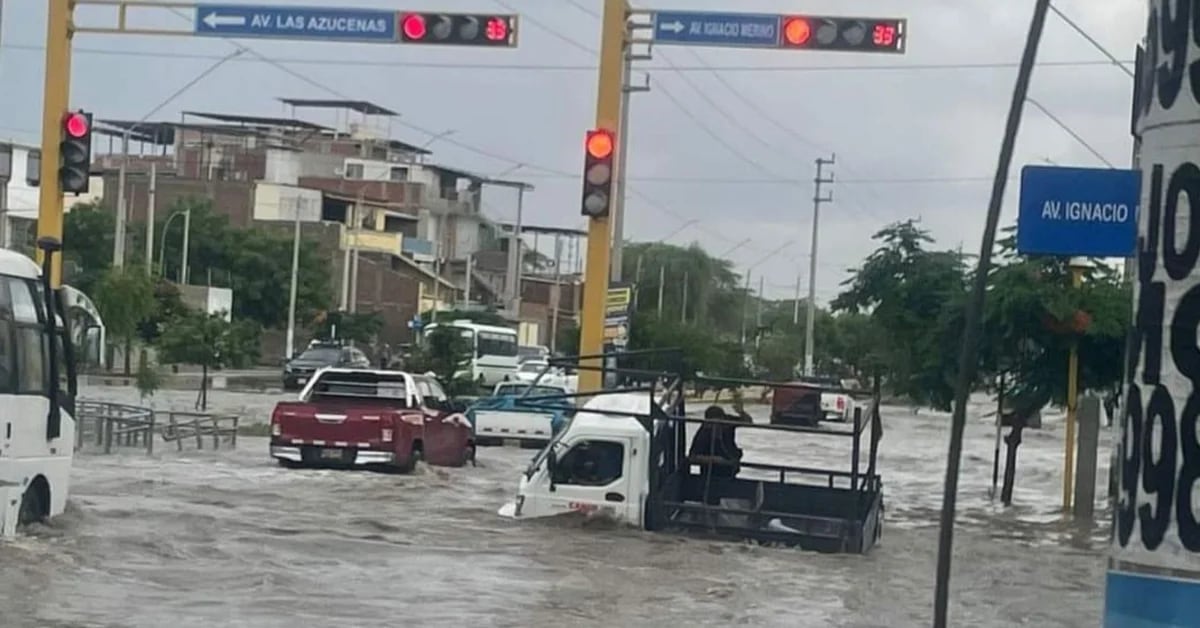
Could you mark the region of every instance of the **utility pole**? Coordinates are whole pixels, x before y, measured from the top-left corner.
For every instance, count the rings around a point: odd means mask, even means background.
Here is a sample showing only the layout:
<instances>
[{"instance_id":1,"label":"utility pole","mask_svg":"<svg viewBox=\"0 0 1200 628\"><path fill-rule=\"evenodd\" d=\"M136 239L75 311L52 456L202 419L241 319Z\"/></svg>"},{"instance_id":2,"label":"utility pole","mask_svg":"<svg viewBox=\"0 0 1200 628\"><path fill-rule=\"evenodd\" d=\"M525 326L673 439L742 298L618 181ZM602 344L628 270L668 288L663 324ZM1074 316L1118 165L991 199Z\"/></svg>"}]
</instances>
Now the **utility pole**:
<instances>
[{"instance_id":1,"label":"utility pole","mask_svg":"<svg viewBox=\"0 0 1200 628\"><path fill-rule=\"evenodd\" d=\"M8 211L7 188L11 178L13 151L13 147L8 144L0 144L0 248L8 248ZM3 11L2 4L4 0L0 0L0 15Z\"/></svg>"},{"instance_id":2,"label":"utility pole","mask_svg":"<svg viewBox=\"0 0 1200 628\"><path fill-rule=\"evenodd\" d=\"M814 181L815 186L813 201L813 221L810 251L810 266L808 290L807 316L805 332L804 361L805 374L809 376L814 375L814 353L815 293L816 272L818 256L819 224L820 204L832 202L833 198L832 190L827 196L822 196L822 185L834 183L834 178L832 173L825 179L823 172L824 166L831 166L835 164L836 155L831 155L830 159L817 158L816 162L817 172Z\"/></svg>"},{"instance_id":3,"label":"utility pole","mask_svg":"<svg viewBox=\"0 0 1200 628\"><path fill-rule=\"evenodd\" d=\"M145 248L146 266L147 274L152 275L153 261L153 250L155 234L156 197L157 175L157 163L152 161L150 169L150 175L148 191L146 227L146 237Z\"/></svg>"},{"instance_id":4,"label":"utility pole","mask_svg":"<svg viewBox=\"0 0 1200 628\"><path fill-rule=\"evenodd\" d=\"M762 310L764 298L765 280L765 275L760 275L760 281L756 311L755 346L756 351L759 349L761 337L762 321Z\"/></svg>"},{"instance_id":5,"label":"utility pole","mask_svg":"<svg viewBox=\"0 0 1200 628\"><path fill-rule=\"evenodd\" d=\"M184 211L184 228L183 245L181 253L181 268L180 285L188 285L189 267L188 269L189 258L190 222L190 207Z\"/></svg>"},{"instance_id":6,"label":"utility pole","mask_svg":"<svg viewBox=\"0 0 1200 628\"><path fill-rule=\"evenodd\" d=\"M122 134L122 155L118 175L115 230L114 239L113 259L112 266L119 269L124 266L127 213L126 196L129 141L131 129L127 128Z\"/></svg>"},{"instance_id":7,"label":"utility pole","mask_svg":"<svg viewBox=\"0 0 1200 628\"><path fill-rule=\"evenodd\" d=\"M609 216L589 216L582 307L580 319L580 355L593 356L602 354L604 349L605 308L609 280L612 227ZM627 0L605 0L602 13L595 128L615 133L619 127L623 79L623 57L626 44L627 23L631 10ZM580 360L578 393L593 393L603 389L603 374L597 367L603 366L599 358Z\"/></svg>"},{"instance_id":8,"label":"utility pole","mask_svg":"<svg viewBox=\"0 0 1200 628\"><path fill-rule=\"evenodd\" d=\"M473 267L474 259L473 254L468 254L466 261L466 277L464 295L464 309L469 308L471 301L471 291L473 279Z\"/></svg>"},{"instance_id":9,"label":"utility pole","mask_svg":"<svg viewBox=\"0 0 1200 628\"><path fill-rule=\"evenodd\" d=\"M802 274L797 273L794 302L793 307L793 317L792 321L794 326L798 325L799 308L800 302L801 288Z\"/></svg>"},{"instance_id":10,"label":"utility pole","mask_svg":"<svg viewBox=\"0 0 1200 628\"><path fill-rule=\"evenodd\" d=\"M661 321L663 310L664 293L665 283L665 264L660 263L657 308L657 316Z\"/></svg>"},{"instance_id":11,"label":"utility pole","mask_svg":"<svg viewBox=\"0 0 1200 628\"><path fill-rule=\"evenodd\" d=\"M626 46L624 56L622 95L617 146L615 188L614 202L612 214L613 226L610 278L610 283L620 283L623 277L623 256L626 192L626 180L631 94L635 92L645 92L650 91L648 74L644 85L633 85L629 82L632 77L632 66L634 61L652 59L650 54L639 55L634 53L631 46ZM632 42L634 26L628 25L627 40Z\"/></svg>"},{"instance_id":12,"label":"utility pole","mask_svg":"<svg viewBox=\"0 0 1200 628\"><path fill-rule=\"evenodd\" d=\"M741 325L740 344L744 351L747 338L747 326L748 306L750 295L750 291L751 269L748 269L746 273L741 318Z\"/></svg>"},{"instance_id":13,"label":"utility pole","mask_svg":"<svg viewBox=\"0 0 1200 628\"><path fill-rule=\"evenodd\" d=\"M551 313L549 345L552 354L556 351L556 347L558 328L558 321L561 304L561 274L560 270L562 251L561 234L556 233L554 241L555 258L554 269L555 267L554 280L551 297Z\"/></svg>"},{"instance_id":14,"label":"utility pole","mask_svg":"<svg viewBox=\"0 0 1200 628\"><path fill-rule=\"evenodd\" d=\"M685 270L682 291L681 323L686 324L687 320L688 294L689 273Z\"/></svg>"},{"instance_id":15,"label":"utility pole","mask_svg":"<svg viewBox=\"0 0 1200 628\"><path fill-rule=\"evenodd\" d=\"M298 196L295 201L294 212L295 210L290 284L289 303L286 337L286 353L283 359L288 360L295 354L295 321L298 286L298 272L301 232L301 200Z\"/></svg>"},{"instance_id":16,"label":"utility pole","mask_svg":"<svg viewBox=\"0 0 1200 628\"><path fill-rule=\"evenodd\" d=\"M346 221L345 238L343 253L342 278L340 293L340 311L347 312L349 307L351 273L352 245L356 236L354 229L357 219L357 210L361 201L362 194L361 190L355 204L346 208L350 215ZM441 238L440 224L438 235Z\"/></svg>"}]
</instances>

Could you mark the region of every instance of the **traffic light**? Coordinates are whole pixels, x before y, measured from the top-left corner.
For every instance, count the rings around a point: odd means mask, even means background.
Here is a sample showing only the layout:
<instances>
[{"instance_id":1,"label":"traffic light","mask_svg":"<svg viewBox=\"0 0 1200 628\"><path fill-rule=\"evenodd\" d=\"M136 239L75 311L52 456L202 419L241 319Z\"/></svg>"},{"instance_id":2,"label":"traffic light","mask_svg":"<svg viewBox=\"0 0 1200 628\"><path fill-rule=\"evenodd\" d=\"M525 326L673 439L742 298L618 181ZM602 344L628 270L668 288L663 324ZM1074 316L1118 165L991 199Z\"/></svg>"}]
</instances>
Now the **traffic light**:
<instances>
[{"instance_id":1,"label":"traffic light","mask_svg":"<svg viewBox=\"0 0 1200 628\"><path fill-rule=\"evenodd\" d=\"M905 53L906 19L803 16L784 16L782 23L782 47L793 49L858 52Z\"/></svg>"},{"instance_id":2,"label":"traffic light","mask_svg":"<svg viewBox=\"0 0 1200 628\"><path fill-rule=\"evenodd\" d=\"M399 14L399 29L402 43L411 43L474 46L514 47L517 43L517 27L518 17L514 15L490 14L454 14L431 12L408 12Z\"/></svg>"},{"instance_id":3,"label":"traffic light","mask_svg":"<svg viewBox=\"0 0 1200 628\"><path fill-rule=\"evenodd\" d=\"M611 192L613 180L613 159L615 152L615 137L611 131L604 129L595 129L587 132L582 207L582 214L592 218L609 216L611 205Z\"/></svg>"},{"instance_id":4,"label":"traffic light","mask_svg":"<svg viewBox=\"0 0 1200 628\"><path fill-rule=\"evenodd\" d=\"M61 190L65 193L83 194L88 191L90 174L91 154L92 114L81 111L65 113L62 119L61 129L59 178Z\"/></svg>"}]
</instances>

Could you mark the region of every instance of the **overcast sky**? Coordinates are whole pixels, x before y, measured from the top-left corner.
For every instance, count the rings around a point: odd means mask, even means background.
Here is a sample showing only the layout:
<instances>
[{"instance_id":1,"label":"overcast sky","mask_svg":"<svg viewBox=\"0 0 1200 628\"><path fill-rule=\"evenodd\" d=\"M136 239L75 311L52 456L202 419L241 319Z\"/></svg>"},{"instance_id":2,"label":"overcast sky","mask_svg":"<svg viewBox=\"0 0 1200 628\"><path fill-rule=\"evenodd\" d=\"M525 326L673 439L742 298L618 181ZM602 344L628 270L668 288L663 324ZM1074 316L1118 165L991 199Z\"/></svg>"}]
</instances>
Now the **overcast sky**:
<instances>
[{"instance_id":1,"label":"overcast sky","mask_svg":"<svg viewBox=\"0 0 1200 628\"><path fill-rule=\"evenodd\" d=\"M817 288L821 302L834 296L846 272L874 247L869 236L887 223L917 216L943 247L977 251L1002 130L1033 0L806 0L803 8L811 13L909 18L908 52L903 56L658 47L647 67L654 89L633 96L627 238L655 241L698 219L670 239L675 244L697 243L717 255L749 237L752 241L729 256L741 272L779 246L785 246L753 272L765 276L768 297L790 297L799 272L807 275L815 158L836 151L834 203L822 207ZM580 228L578 175L582 168L582 136L595 121L595 79L601 0L348 0L352 6L522 13L520 45L516 50L241 40L243 44L312 81L307 82L249 54L225 64L154 116L173 121L183 109L273 115L284 113L276 97L368 99L399 112L392 136L419 145L450 129L455 133L433 142L434 161L487 174L510 172L538 186L525 200L527 223ZM70 102L101 117L139 119L234 48L229 42L208 38L78 35ZM1052 13L1042 43L1030 94L1118 167L1128 164L1131 79ZM45 3L40 0L0 0L4 7L0 64L0 137L37 142L42 88ZM1145 0L1057 0L1056 5L1123 61L1130 59L1144 32ZM1025 163L1103 166L1091 153L1034 107L1027 107L1012 175ZM657 0L638 8L789 12L800 4L778 0ZM501 221L515 218L515 195L502 190L489 194L485 211ZM191 20L168 12L130 14L141 24L188 29ZM92 7L76 12L79 25L110 25L113 13ZM1004 224L1015 222L1016 180L1008 186ZM930 64L1001 64L986 68L929 69ZM320 0L272 0L263 4L320 5ZM304 117L317 122L333 121L319 113Z\"/></svg>"}]
</instances>

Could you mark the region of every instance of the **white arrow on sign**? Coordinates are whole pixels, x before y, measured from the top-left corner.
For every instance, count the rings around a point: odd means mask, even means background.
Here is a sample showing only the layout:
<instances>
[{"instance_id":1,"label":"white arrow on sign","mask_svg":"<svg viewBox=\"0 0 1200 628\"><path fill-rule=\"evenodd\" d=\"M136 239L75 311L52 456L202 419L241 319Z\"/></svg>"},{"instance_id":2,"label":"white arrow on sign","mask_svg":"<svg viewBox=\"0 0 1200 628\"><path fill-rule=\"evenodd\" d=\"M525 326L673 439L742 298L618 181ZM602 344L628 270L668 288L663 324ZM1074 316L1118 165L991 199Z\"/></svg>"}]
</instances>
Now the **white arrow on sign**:
<instances>
[{"instance_id":1,"label":"white arrow on sign","mask_svg":"<svg viewBox=\"0 0 1200 628\"><path fill-rule=\"evenodd\" d=\"M202 20L207 26L214 29L220 26L245 26L247 17L243 16L239 16L219 15L214 11L206 15Z\"/></svg>"},{"instance_id":2,"label":"white arrow on sign","mask_svg":"<svg viewBox=\"0 0 1200 628\"><path fill-rule=\"evenodd\" d=\"M684 30L685 26L682 22L678 21L670 22L659 24L659 29L666 31L671 31L677 34Z\"/></svg>"}]
</instances>

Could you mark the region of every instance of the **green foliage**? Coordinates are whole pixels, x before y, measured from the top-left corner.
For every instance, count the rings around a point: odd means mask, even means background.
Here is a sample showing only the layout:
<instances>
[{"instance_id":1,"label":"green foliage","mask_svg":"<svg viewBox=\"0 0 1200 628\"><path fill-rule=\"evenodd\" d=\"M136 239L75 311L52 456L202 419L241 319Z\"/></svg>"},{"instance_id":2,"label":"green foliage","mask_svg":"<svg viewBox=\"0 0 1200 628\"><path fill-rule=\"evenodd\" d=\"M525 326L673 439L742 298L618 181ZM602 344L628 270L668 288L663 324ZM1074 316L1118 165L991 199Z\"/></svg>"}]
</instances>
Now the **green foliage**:
<instances>
[{"instance_id":1,"label":"green foliage","mask_svg":"<svg viewBox=\"0 0 1200 628\"><path fill-rule=\"evenodd\" d=\"M136 387L143 402L148 398L153 396L161 384L161 377L157 370L149 363L147 353L144 349L139 352L138 368L136 372L135 383Z\"/></svg>"},{"instance_id":2,"label":"green foliage","mask_svg":"<svg viewBox=\"0 0 1200 628\"><path fill-rule=\"evenodd\" d=\"M93 299L107 328L110 338L126 348L125 373L129 373L129 357L128 352L133 340L138 334L139 326L155 314L157 303L154 297L155 280L147 274L145 268L132 266L119 268L110 268L100 279L93 291Z\"/></svg>"},{"instance_id":3,"label":"green foliage","mask_svg":"<svg viewBox=\"0 0 1200 628\"><path fill-rule=\"evenodd\" d=\"M327 314L320 323L318 327L318 338L332 338L335 330L337 339L369 344L383 329L384 321L379 313L354 313L337 311Z\"/></svg>"},{"instance_id":4,"label":"green foliage","mask_svg":"<svg viewBox=\"0 0 1200 628\"><path fill-rule=\"evenodd\" d=\"M115 232L115 214L103 210L95 203L77 203L64 215L63 238L64 281L90 295L94 294L96 288L112 264Z\"/></svg>"},{"instance_id":5,"label":"green foliage","mask_svg":"<svg viewBox=\"0 0 1200 628\"><path fill-rule=\"evenodd\" d=\"M292 240L291 234L263 228L242 229L231 226L226 217L213 212L209 201L201 199L182 199L160 215L156 230L154 267L164 277L180 281L184 218L171 216L190 209L189 274L196 283L234 289L234 319L250 319L265 327L281 327L286 323L290 289ZM64 255L67 282L92 296L112 262L115 215L92 204L77 204L66 215L64 221ZM329 307L332 291L327 261L319 257L316 247L302 246L300 252L297 297L297 317L302 322L309 322ZM130 225L129 259L142 264L144 225ZM153 336L152 328L142 329L142 336Z\"/></svg>"},{"instance_id":6,"label":"green foliage","mask_svg":"<svg viewBox=\"0 0 1200 628\"><path fill-rule=\"evenodd\" d=\"M563 324L558 328L555 346L556 351L559 355L566 356L577 356L579 353L580 341L580 330L578 326L571 324Z\"/></svg>"},{"instance_id":7,"label":"green foliage","mask_svg":"<svg viewBox=\"0 0 1200 628\"><path fill-rule=\"evenodd\" d=\"M171 222L169 231L162 228L172 214L190 209L189 274L195 282L234 290L233 318L253 320L263 327L279 328L286 324L290 293L292 246L291 234L259 227L241 229L230 226L227 217L214 213L207 200L183 199L171 207L156 230L165 254L161 260L164 276L178 280L182 258L183 218L177 218ZM316 247L301 246L300 252L297 294L297 317L300 322L311 322L321 312L327 309L332 297L331 281L327 261L319 257Z\"/></svg>"},{"instance_id":8,"label":"green foliage","mask_svg":"<svg viewBox=\"0 0 1200 628\"><path fill-rule=\"evenodd\" d=\"M208 369L241 368L249 365L258 356L259 328L254 323L246 321L227 322L221 314L209 314L194 310L185 310L185 312L167 324L159 340L160 360L166 363L199 365Z\"/></svg>"},{"instance_id":9,"label":"green foliage","mask_svg":"<svg viewBox=\"0 0 1200 628\"><path fill-rule=\"evenodd\" d=\"M643 314L655 314L658 310L659 276L664 277L662 310L664 319L685 320L723 330L740 330L745 291L738 287L739 277L733 270L731 261L712 257L696 244L684 248L662 243L632 243L625 248L623 255L623 276L633 281L637 288L637 311ZM687 288L687 311L683 313L684 305L683 299L685 280Z\"/></svg>"},{"instance_id":10,"label":"green foliage","mask_svg":"<svg viewBox=\"0 0 1200 628\"><path fill-rule=\"evenodd\" d=\"M958 352L955 348L953 329L959 326L967 289L965 265L962 254L950 251L930 251L925 248L932 240L927 232L911 220L890 225L872 236L881 243L845 284L848 288L833 301L833 310L854 313L868 312L872 323L888 340L873 359L883 362L890 383L895 392L939 409L947 409L952 404Z\"/></svg>"},{"instance_id":11,"label":"green foliage","mask_svg":"<svg viewBox=\"0 0 1200 628\"><path fill-rule=\"evenodd\" d=\"M448 326L438 326L426 335L407 363L408 370L421 373L432 372L450 396L458 396L475 392L476 386L468 374L462 375L472 357L472 348L470 342L462 336L459 330Z\"/></svg>"},{"instance_id":12,"label":"green foliage","mask_svg":"<svg viewBox=\"0 0 1200 628\"><path fill-rule=\"evenodd\" d=\"M167 324L186 313L188 310L187 306L183 303L180 291L176 285L159 278L154 285L154 300L156 304L154 312L151 316L143 320L138 327L138 336L143 342L150 343L156 342Z\"/></svg>"}]
</instances>

